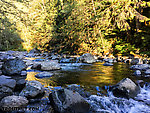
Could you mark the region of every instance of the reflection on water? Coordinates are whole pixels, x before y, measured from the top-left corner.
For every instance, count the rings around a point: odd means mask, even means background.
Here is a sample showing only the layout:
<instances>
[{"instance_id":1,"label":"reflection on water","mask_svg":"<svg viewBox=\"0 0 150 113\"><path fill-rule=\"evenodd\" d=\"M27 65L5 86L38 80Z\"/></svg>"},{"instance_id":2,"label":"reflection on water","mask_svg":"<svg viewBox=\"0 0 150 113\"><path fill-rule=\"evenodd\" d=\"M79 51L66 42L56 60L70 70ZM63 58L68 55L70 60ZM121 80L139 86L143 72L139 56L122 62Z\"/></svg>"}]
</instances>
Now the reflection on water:
<instances>
[{"instance_id":1,"label":"reflection on water","mask_svg":"<svg viewBox=\"0 0 150 113\"><path fill-rule=\"evenodd\" d=\"M49 78L45 78L39 79L34 76L38 73L40 72L34 72L32 71L28 72L27 77L26 79L30 81L32 80L36 80L41 82L45 87L52 86L65 86L69 84L77 84L88 87L93 86L99 86L101 87L115 84L125 77L129 77L130 74L131 76L132 70L129 70L129 65L122 63L114 63L114 65L112 66L103 66L103 63L99 63L101 62L97 63L92 64L94 65L81 64L80 62L80 65L68 63L69 64L61 64L62 68L62 70L57 71L53 72L55 73L54 76L53 76Z\"/></svg>"}]
</instances>

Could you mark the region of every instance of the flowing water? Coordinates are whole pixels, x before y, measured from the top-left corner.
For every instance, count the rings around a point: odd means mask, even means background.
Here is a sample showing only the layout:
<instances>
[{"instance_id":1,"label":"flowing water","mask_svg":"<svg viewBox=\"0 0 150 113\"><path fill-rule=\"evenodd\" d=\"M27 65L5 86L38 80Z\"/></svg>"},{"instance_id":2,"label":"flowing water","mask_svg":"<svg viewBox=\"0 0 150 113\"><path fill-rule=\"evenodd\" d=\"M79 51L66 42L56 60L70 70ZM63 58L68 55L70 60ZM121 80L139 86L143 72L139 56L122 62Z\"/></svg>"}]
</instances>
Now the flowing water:
<instances>
[{"instance_id":1,"label":"flowing water","mask_svg":"<svg viewBox=\"0 0 150 113\"><path fill-rule=\"evenodd\" d=\"M39 79L35 77L36 74L40 72L40 71L28 69L27 80L36 80L41 82L44 86L49 88L50 89L58 89L62 87L67 87L67 85L74 84L84 87L85 90L90 92L92 94L87 100L91 105L92 109L91 113L150 113L150 85L146 82L150 82L149 78L145 78L137 77L133 76L133 70L129 69L130 65L123 63L116 63L115 62L113 66L103 66L103 62L100 62L92 64L78 63L61 63L60 62L62 70L52 71L55 75L49 78L41 78ZM141 93L137 95L138 96L134 99L127 99L114 97L111 92L108 91L109 87L117 83L121 80L126 77L130 78L134 81L141 80L145 81L145 85L141 87Z\"/></svg>"}]
</instances>

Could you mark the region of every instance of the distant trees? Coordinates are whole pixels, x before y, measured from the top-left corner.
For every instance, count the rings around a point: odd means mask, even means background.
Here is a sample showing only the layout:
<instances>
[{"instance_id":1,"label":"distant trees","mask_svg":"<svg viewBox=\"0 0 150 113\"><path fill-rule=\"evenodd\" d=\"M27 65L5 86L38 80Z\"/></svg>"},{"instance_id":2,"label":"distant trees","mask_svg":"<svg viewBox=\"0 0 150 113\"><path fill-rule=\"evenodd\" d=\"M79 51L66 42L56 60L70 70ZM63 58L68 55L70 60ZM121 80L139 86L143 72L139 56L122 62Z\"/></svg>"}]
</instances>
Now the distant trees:
<instances>
[{"instance_id":1,"label":"distant trees","mask_svg":"<svg viewBox=\"0 0 150 113\"><path fill-rule=\"evenodd\" d=\"M22 38L24 42L23 44L26 49L30 49L36 47L46 50L63 53L74 53L81 54L86 52L90 52L96 54L108 52L121 53L128 53L131 51L146 51L150 48L148 43L150 42L149 35L150 37L149 24L149 18L145 11L150 14L146 9L150 7L150 2L139 0L9 0L9 2L6 0L0 0L2 4L0 10L0 14L9 19L11 23L15 24L14 26L18 32L20 37Z\"/></svg>"}]
</instances>

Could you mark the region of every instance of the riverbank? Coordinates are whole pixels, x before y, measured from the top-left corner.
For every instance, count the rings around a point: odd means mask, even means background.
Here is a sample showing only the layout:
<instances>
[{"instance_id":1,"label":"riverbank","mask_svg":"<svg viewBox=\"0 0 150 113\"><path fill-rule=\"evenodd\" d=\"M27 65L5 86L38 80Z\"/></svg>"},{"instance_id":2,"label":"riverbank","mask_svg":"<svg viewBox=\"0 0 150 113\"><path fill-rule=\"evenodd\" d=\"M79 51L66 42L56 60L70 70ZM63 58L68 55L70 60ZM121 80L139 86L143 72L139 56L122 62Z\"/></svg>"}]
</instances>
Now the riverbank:
<instances>
[{"instance_id":1,"label":"riverbank","mask_svg":"<svg viewBox=\"0 0 150 113\"><path fill-rule=\"evenodd\" d=\"M18 107L23 107L26 113L30 112L54 112L52 111L56 110L57 103L52 102L49 96L53 91L57 93L61 90L65 88L69 89L68 95L74 92L79 92L76 94L82 96L78 101L83 100L87 103L86 105L89 112L93 113L102 111L105 112L127 112L132 111L132 106L135 110L139 109L139 113L143 108L138 108L138 105L143 105L148 111L150 103L149 102L149 70L150 68L149 63L149 59L139 59L132 57L132 59L129 55L126 59L114 57L113 58L109 58L102 56L94 56L90 54L85 54L81 56L62 55L58 55L47 53L42 53L34 50L28 53L26 52L8 51L4 52L0 52L0 60L1 64L0 69L1 69L0 76L1 81L5 82L1 83L1 103L3 103L5 98L9 100L6 96L15 95L18 97L10 97L13 98L21 98L17 96L26 97L22 100L27 102L22 105L19 105L23 102L18 102L20 104L15 106ZM140 85L141 92L134 98L128 99L118 97L114 97L110 90L111 85L114 85L125 77L128 77L134 81L136 85ZM110 103L104 103L109 99ZM126 105L130 109L124 109ZM29 111L29 108L33 108L32 111ZM104 98L103 103L101 98ZM75 83L77 85L71 85ZM86 87L90 85L92 87ZM67 98L73 98L72 96ZM12 104L10 101L10 107ZM114 109L113 106L117 106ZM122 75L124 76L119 76L119 74ZM53 94L54 98L56 96ZM64 89L63 92L66 92ZM74 103L74 100L71 101ZM118 103L120 103L120 107ZM73 92L69 91L72 90ZM105 84L102 83L105 82ZM57 100L54 101L57 102Z\"/></svg>"}]
</instances>

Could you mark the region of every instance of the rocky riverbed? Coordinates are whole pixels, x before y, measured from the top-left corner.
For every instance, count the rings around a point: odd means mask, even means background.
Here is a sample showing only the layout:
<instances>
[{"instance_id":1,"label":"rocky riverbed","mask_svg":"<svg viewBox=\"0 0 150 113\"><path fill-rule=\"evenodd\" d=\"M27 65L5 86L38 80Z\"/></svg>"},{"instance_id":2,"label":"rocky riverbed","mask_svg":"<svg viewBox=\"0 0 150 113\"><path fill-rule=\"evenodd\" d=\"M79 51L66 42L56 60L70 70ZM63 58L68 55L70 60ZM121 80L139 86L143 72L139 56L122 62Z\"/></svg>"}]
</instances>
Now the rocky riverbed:
<instances>
[{"instance_id":1,"label":"rocky riverbed","mask_svg":"<svg viewBox=\"0 0 150 113\"><path fill-rule=\"evenodd\" d=\"M0 112L17 113L17 112L34 113L52 113L56 112L65 113L102 113L100 112L109 113L150 113L150 68L149 59L144 58L142 59L129 56L125 58L123 57L114 57L94 56L88 53L81 55L83 56L71 55L67 55L63 54L61 55L43 52L42 54L39 50L34 49L29 52L10 51L0 52Z\"/></svg>"}]
</instances>

